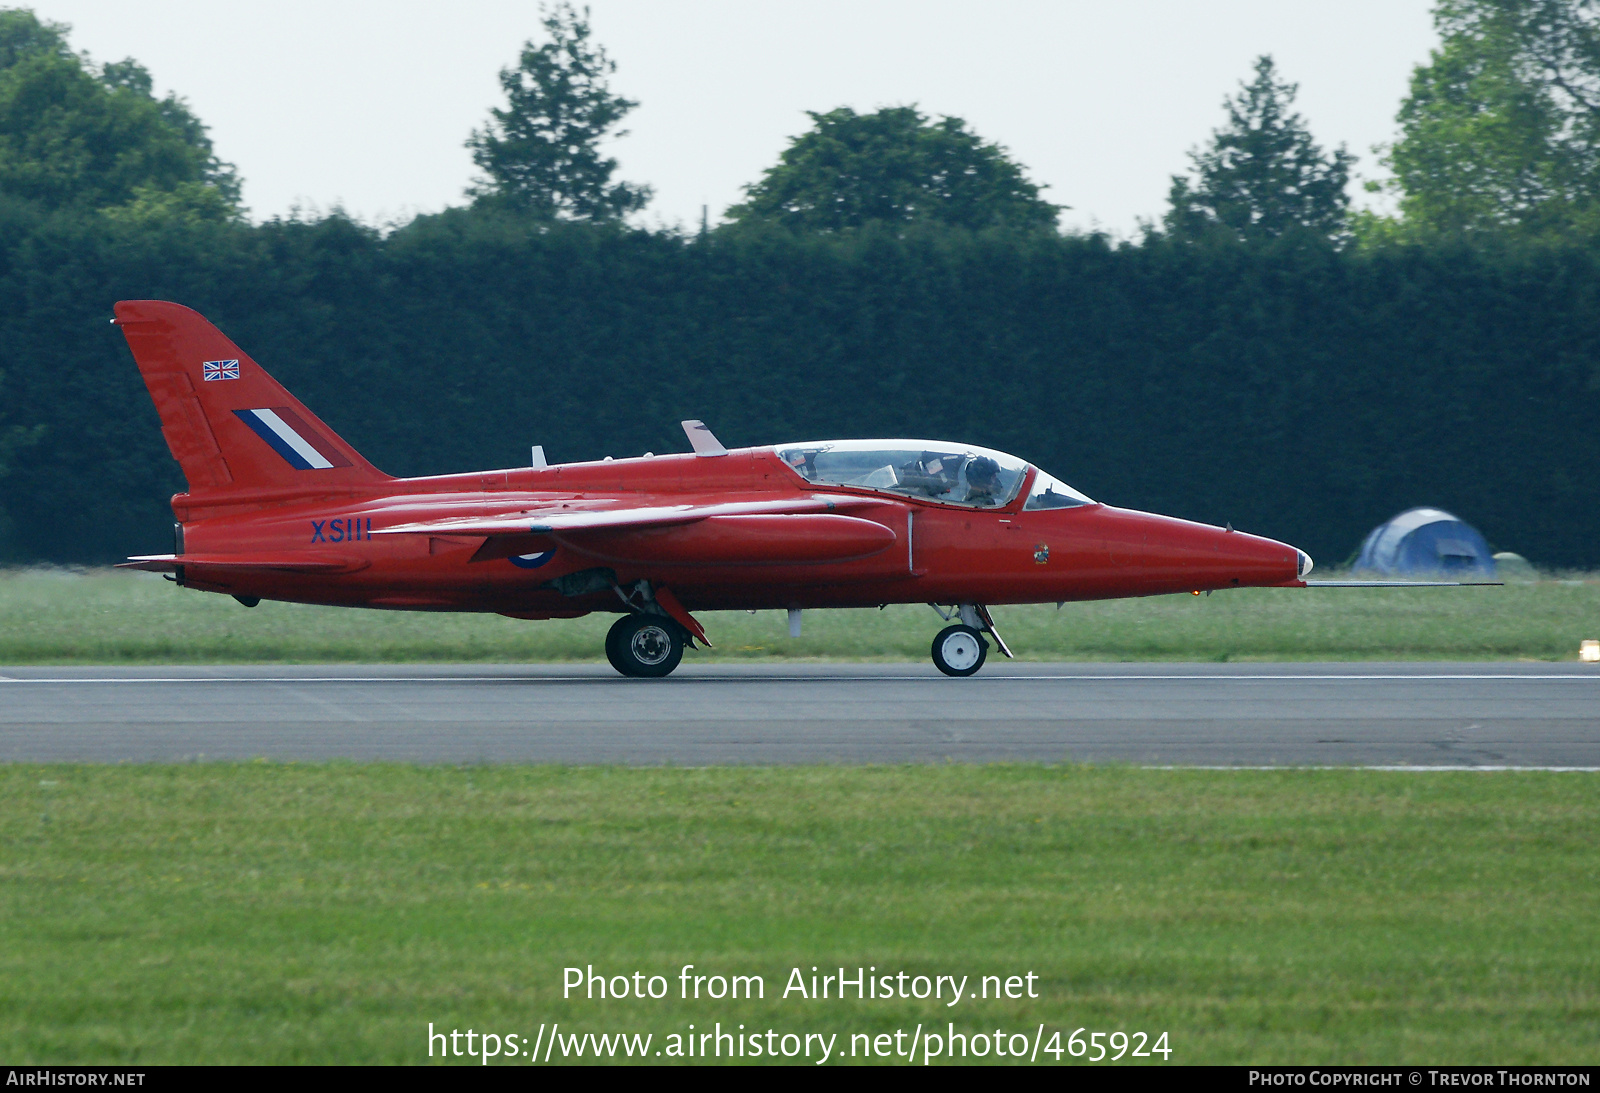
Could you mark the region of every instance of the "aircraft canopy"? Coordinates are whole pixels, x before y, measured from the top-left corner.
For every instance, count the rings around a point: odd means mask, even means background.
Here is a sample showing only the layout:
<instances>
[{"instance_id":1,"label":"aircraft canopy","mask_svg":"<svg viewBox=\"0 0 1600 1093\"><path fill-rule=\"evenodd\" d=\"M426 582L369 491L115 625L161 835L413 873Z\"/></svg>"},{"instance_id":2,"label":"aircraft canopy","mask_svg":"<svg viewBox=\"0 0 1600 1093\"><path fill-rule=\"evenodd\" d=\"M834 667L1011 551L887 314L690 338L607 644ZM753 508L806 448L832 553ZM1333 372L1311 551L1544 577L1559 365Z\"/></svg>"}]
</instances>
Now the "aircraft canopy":
<instances>
[{"instance_id":1,"label":"aircraft canopy","mask_svg":"<svg viewBox=\"0 0 1600 1093\"><path fill-rule=\"evenodd\" d=\"M776 451L785 464L810 483L860 487L976 507L1004 506L1014 499L1023 482L1029 464L1013 456L983 447L907 439L901 440L835 441L810 442L777 446ZM1026 504L1030 508L1052 508L1091 503L1086 497L1041 472Z\"/></svg>"}]
</instances>

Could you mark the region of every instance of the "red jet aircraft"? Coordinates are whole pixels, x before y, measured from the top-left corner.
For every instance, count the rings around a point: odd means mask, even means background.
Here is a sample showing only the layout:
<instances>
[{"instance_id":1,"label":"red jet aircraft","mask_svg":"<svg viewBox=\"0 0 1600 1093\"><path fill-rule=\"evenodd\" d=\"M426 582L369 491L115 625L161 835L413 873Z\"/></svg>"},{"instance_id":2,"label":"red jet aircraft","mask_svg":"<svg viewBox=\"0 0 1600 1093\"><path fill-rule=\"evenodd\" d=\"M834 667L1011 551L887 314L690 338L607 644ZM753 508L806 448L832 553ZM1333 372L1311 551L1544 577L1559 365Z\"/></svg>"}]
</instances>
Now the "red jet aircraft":
<instances>
[{"instance_id":1,"label":"red jet aircraft","mask_svg":"<svg viewBox=\"0 0 1600 1093\"><path fill-rule=\"evenodd\" d=\"M124 301L114 310L190 489L174 497L176 553L131 558L127 566L169 573L184 587L232 595L247 607L265 599L366 608L493 612L519 619L571 618L602 610L622 614L605 639L609 662L624 676L666 676L695 641L711 645L692 610L788 609L792 635L805 608L877 607L891 603L929 603L950 623L932 641L933 662L946 675L969 676L983 665L991 637L1008 658L988 605L1087 600L1258 586L1304 587L1312 560L1291 545L1231 530L1099 504L1015 456L969 445L917 440L817 441L728 451L700 421L683 422L694 453L546 466L540 449L529 467L399 480L378 471L202 316L174 302Z\"/></svg>"}]
</instances>

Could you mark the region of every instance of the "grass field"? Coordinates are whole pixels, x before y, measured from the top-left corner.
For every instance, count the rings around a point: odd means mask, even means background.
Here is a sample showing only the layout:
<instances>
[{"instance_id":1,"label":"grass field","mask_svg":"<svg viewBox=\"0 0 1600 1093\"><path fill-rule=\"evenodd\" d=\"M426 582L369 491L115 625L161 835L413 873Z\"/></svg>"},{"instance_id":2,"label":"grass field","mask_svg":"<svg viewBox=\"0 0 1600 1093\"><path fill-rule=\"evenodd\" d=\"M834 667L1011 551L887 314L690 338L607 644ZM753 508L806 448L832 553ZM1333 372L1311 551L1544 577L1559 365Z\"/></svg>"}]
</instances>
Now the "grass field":
<instances>
[{"instance_id":1,"label":"grass field","mask_svg":"<svg viewBox=\"0 0 1600 1093\"><path fill-rule=\"evenodd\" d=\"M546 1020L580 1031L682 1033L688 1023L848 1035L956 1025L957 1030L1166 1030L1175 1062L1600 1063L1599 784L1592 775L1548 773L1239 772L988 766L672 770L259 764L150 767L0 765L0 1057L9 1062L426 1062L426 1025L533 1035ZM1039 998L1011 1001L805 1001L778 997L792 966L967 975L1035 973ZM609 973L663 974L678 991L678 968L765 976L765 1001L562 1000L562 967L592 965Z\"/></svg>"},{"instance_id":2,"label":"grass field","mask_svg":"<svg viewBox=\"0 0 1600 1093\"><path fill-rule=\"evenodd\" d=\"M1580 640L1600 637L1600 580L1592 576L1489 588L1238 590L1207 597L1181 596L1049 606L995 608L996 622L1020 658L1034 660L1575 659ZM154 575L107 571L15 570L0 572L0 664L111 663L492 661L499 662L599 660L611 614L534 623L495 616L369 611L268 603L247 610L228 597L180 589ZM712 612L703 618L717 648L690 654L691 662L754 658L830 658L854 660L923 660L941 622L924 606L893 606L884 611L808 611L802 639L789 639L783 613Z\"/></svg>"},{"instance_id":3,"label":"grass field","mask_svg":"<svg viewBox=\"0 0 1600 1093\"><path fill-rule=\"evenodd\" d=\"M548 1021L571 1033L651 1033L655 1050L688 1026L835 1034L847 1060L853 1034L956 1026L957 1032L1120 1031L1168 1032L1172 1062L1600 1063L1600 784L1592 774L1328 771L1165 771L1112 767L977 766L660 769L249 763L143 767L0 765L0 1058L10 1063L427 1062L427 1025L532 1036ZM1003 633L1031 659L1573 659L1580 639L1600 636L1600 581L1583 577L1485 589L1254 591L996 611ZM352 611L266 603L253 610L141 574L28 570L0 573L0 663L597 661L608 617L534 624L494 617ZM925 607L807 614L805 638L788 640L781 613L707 615L718 658L923 659L938 621ZM810 1001L780 997L792 967L964 976L1037 974L1037 999ZM673 993L661 1001L562 999L563 967L665 976ZM676 1000L681 965L709 974L763 976L765 1000Z\"/></svg>"}]
</instances>

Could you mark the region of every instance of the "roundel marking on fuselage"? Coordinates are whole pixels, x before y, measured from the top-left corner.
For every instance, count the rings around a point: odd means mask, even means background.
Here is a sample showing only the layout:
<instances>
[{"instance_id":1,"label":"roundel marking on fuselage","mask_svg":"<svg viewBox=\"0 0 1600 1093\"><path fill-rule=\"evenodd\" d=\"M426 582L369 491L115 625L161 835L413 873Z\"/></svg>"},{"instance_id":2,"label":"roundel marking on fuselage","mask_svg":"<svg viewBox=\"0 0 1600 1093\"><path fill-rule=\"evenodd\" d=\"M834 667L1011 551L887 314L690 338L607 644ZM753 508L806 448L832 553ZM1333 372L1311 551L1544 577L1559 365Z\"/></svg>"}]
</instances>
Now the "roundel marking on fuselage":
<instances>
[{"instance_id":1,"label":"roundel marking on fuselage","mask_svg":"<svg viewBox=\"0 0 1600 1093\"><path fill-rule=\"evenodd\" d=\"M549 562L555 554L555 549L547 551L510 557L509 559L513 565L526 569L538 568Z\"/></svg>"}]
</instances>

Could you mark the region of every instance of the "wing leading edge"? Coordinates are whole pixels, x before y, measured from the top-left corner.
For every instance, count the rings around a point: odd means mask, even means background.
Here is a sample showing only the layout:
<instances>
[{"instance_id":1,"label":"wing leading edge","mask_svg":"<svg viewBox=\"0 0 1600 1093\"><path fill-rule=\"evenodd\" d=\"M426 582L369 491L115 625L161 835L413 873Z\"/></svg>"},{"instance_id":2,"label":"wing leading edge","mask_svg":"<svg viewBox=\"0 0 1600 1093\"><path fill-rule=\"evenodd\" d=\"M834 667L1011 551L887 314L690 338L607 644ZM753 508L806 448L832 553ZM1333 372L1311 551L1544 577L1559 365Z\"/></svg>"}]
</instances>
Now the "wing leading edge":
<instances>
[{"instance_id":1,"label":"wing leading edge","mask_svg":"<svg viewBox=\"0 0 1600 1093\"><path fill-rule=\"evenodd\" d=\"M373 529L371 535L421 534L508 535L537 535L590 530L621 530L692 523L718 516L807 514L881 507L887 504L867 497L815 495L808 497L735 502L554 511L534 511L486 517L457 517L420 521Z\"/></svg>"}]
</instances>

